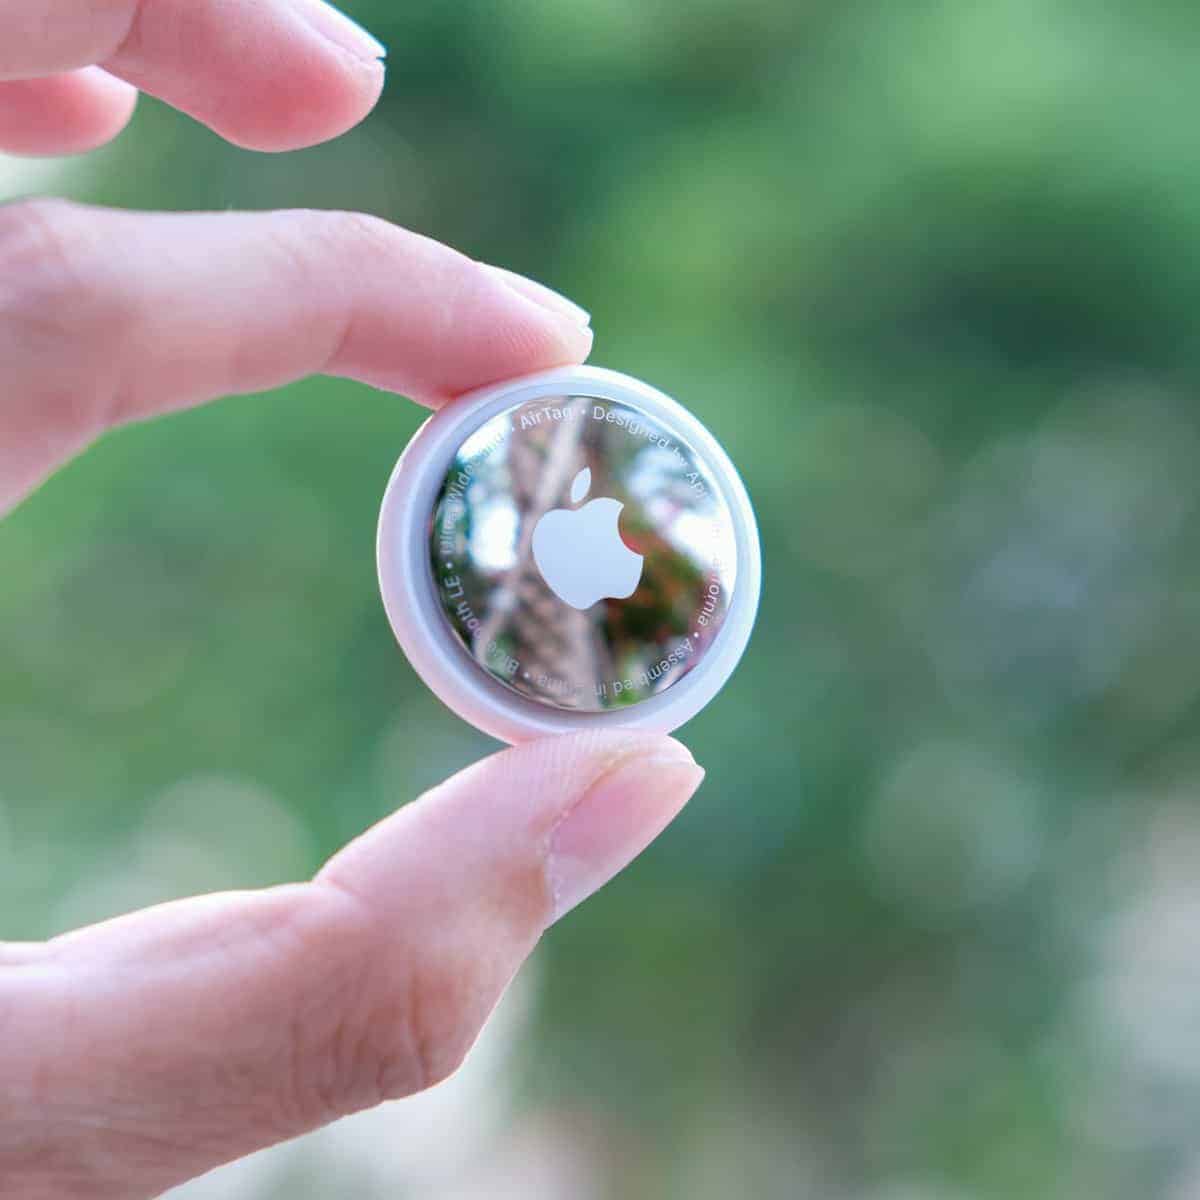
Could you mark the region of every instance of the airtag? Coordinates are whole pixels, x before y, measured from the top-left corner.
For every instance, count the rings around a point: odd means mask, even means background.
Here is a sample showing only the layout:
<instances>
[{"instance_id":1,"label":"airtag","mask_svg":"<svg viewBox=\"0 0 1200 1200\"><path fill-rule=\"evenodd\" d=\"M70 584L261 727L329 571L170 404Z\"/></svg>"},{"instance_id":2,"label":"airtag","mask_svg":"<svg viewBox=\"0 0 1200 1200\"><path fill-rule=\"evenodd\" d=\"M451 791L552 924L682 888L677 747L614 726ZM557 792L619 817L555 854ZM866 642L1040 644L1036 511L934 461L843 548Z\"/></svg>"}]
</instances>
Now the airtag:
<instances>
[{"instance_id":1,"label":"airtag","mask_svg":"<svg viewBox=\"0 0 1200 1200\"><path fill-rule=\"evenodd\" d=\"M738 474L711 434L683 407L647 385L613 372L583 367L547 372L481 390L449 404L421 427L395 469L384 498L378 534L378 563L384 603L397 638L422 679L455 712L489 734L510 742L603 724L668 732L704 708L731 674L748 642L760 591L759 543L752 509Z\"/></svg>"}]
</instances>

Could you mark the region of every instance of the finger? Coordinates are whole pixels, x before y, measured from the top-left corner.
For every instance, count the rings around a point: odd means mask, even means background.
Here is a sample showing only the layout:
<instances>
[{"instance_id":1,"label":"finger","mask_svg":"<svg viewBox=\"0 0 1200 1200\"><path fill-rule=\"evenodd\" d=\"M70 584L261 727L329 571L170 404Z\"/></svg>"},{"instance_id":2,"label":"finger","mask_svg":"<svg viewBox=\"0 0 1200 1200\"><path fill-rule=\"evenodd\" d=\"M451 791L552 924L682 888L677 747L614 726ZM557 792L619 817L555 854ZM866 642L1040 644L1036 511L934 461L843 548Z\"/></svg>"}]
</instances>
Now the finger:
<instances>
[{"instance_id":1,"label":"finger","mask_svg":"<svg viewBox=\"0 0 1200 1200\"><path fill-rule=\"evenodd\" d=\"M434 404L479 385L586 358L592 335L577 319L517 291L493 271L431 240L361 215L323 212L149 215L39 201L0 208L0 512L55 465L111 425L228 394L261 391L319 371L351 377Z\"/></svg>"},{"instance_id":2,"label":"finger","mask_svg":"<svg viewBox=\"0 0 1200 1200\"><path fill-rule=\"evenodd\" d=\"M335 137L362 119L375 104L383 85L382 45L335 8L318 0L73 0L0 0L0 80L33 78L97 64L201 120L234 143L254 149L284 151Z\"/></svg>"},{"instance_id":3,"label":"finger","mask_svg":"<svg viewBox=\"0 0 1200 1200\"><path fill-rule=\"evenodd\" d=\"M111 140L126 127L136 105L138 91L127 83L98 68L92 67L37 79L0 82L0 151L21 155L73 155L93 149Z\"/></svg>"},{"instance_id":4,"label":"finger","mask_svg":"<svg viewBox=\"0 0 1200 1200\"><path fill-rule=\"evenodd\" d=\"M332 860L312 884L184 901L85 930L49 944L40 961L5 975L6 1067L0 1090L0 1178L25 1185L13 1195L148 1196L219 1163L357 1110L432 1085L457 1067L510 979L547 926L638 854L687 801L703 775L683 747L667 738L612 735L556 739L505 751L469 769L379 825Z\"/></svg>"}]
</instances>

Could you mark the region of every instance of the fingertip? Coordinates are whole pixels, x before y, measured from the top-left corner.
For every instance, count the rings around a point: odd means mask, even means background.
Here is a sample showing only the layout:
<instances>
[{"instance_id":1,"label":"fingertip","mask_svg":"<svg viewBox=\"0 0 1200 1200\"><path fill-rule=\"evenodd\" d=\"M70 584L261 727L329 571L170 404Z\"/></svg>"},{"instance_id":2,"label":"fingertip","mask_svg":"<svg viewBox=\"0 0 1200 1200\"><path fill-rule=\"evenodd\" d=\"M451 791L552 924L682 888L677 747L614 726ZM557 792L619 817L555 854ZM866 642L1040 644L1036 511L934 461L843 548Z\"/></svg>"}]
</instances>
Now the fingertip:
<instances>
[{"instance_id":1,"label":"fingertip","mask_svg":"<svg viewBox=\"0 0 1200 1200\"><path fill-rule=\"evenodd\" d=\"M542 303L512 286L501 274L441 244L378 219L350 213L300 214L295 231L320 253L332 257L351 311L335 357L322 368L328 373L352 378L403 394L434 409L479 387L540 370L582 363L592 350L592 330L557 304Z\"/></svg>"},{"instance_id":2,"label":"fingertip","mask_svg":"<svg viewBox=\"0 0 1200 1200\"><path fill-rule=\"evenodd\" d=\"M568 774L586 784L617 763L631 758L659 756L679 758L694 762L689 750L674 737L664 734L614 728L601 728L542 738L509 747L485 762L504 760L530 777L551 779L561 788L566 782L563 776Z\"/></svg>"},{"instance_id":3,"label":"fingertip","mask_svg":"<svg viewBox=\"0 0 1200 1200\"><path fill-rule=\"evenodd\" d=\"M327 0L293 0L295 13L304 19L312 29L355 60L362 62L370 62L386 58L387 48L381 41L341 9Z\"/></svg>"},{"instance_id":4,"label":"fingertip","mask_svg":"<svg viewBox=\"0 0 1200 1200\"><path fill-rule=\"evenodd\" d=\"M99 67L88 67L77 73L85 77L97 101L94 125L92 129L92 140L81 149L88 150L107 143L117 137L128 125L132 119L138 103L139 93L134 86L109 74Z\"/></svg>"},{"instance_id":5,"label":"fingertip","mask_svg":"<svg viewBox=\"0 0 1200 1200\"><path fill-rule=\"evenodd\" d=\"M246 150L265 153L283 153L310 148L336 138L361 123L375 107L383 91L386 75L384 63L348 63L330 46L296 68L283 80L248 80L239 94L209 111L202 107L188 111L232 144Z\"/></svg>"},{"instance_id":6,"label":"fingertip","mask_svg":"<svg viewBox=\"0 0 1200 1200\"><path fill-rule=\"evenodd\" d=\"M551 922L557 921L604 885L646 849L680 812L703 781L704 773L685 746L670 737L616 743L612 756L563 812L552 831L546 862L546 873L551 896Z\"/></svg>"},{"instance_id":7,"label":"fingertip","mask_svg":"<svg viewBox=\"0 0 1200 1200\"><path fill-rule=\"evenodd\" d=\"M536 371L585 363L592 350L594 331L560 305L536 299L528 291L520 290L484 264L470 264L474 276L469 287L463 290L454 327L455 353L443 355L437 365L440 376L420 399L435 407L474 389Z\"/></svg>"},{"instance_id":8,"label":"fingertip","mask_svg":"<svg viewBox=\"0 0 1200 1200\"><path fill-rule=\"evenodd\" d=\"M498 828L518 831L519 842L542 848L540 856L547 900L545 924L553 924L602 887L640 855L675 818L697 790L706 775L686 746L670 736L620 730L600 730L543 739L509 748L457 778L459 800L491 794Z\"/></svg>"},{"instance_id":9,"label":"fingertip","mask_svg":"<svg viewBox=\"0 0 1200 1200\"><path fill-rule=\"evenodd\" d=\"M568 297L538 281L497 265L482 263L484 269L492 273L503 283L543 306L570 318L576 324L583 327L590 327L591 317L589 311Z\"/></svg>"},{"instance_id":10,"label":"fingertip","mask_svg":"<svg viewBox=\"0 0 1200 1200\"><path fill-rule=\"evenodd\" d=\"M277 13L279 44L288 51L256 72L239 71L238 86L229 89L231 102L210 125L228 140L247 149L276 153L308 148L336 138L361 123L374 109L386 84L385 47L343 13L323 0L302 0Z\"/></svg>"},{"instance_id":11,"label":"fingertip","mask_svg":"<svg viewBox=\"0 0 1200 1200\"><path fill-rule=\"evenodd\" d=\"M136 88L96 66L35 79L0 83L0 147L9 153L32 157L77 155L96 149L117 137L127 126L136 108L138 93Z\"/></svg>"},{"instance_id":12,"label":"fingertip","mask_svg":"<svg viewBox=\"0 0 1200 1200\"><path fill-rule=\"evenodd\" d=\"M474 763L379 824L333 857L321 873L395 908L421 878L429 895L487 894L497 914L509 907L522 915L516 927L551 924L635 858L677 814L698 787L704 773L685 746L669 736L622 730L605 730L562 735L513 746Z\"/></svg>"},{"instance_id":13,"label":"fingertip","mask_svg":"<svg viewBox=\"0 0 1200 1200\"><path fill-rule=\"evenodd\" d=\"M144 6L137 37L129 38L104 67L195 118L238 147L255 151L282 152L307 148L339 136L361 122L373 109L384 88L385 71L380 44L333 8L315 0L266 0L225 13L226 4L187 5L175 2Z\"/></svg>"}]
</instances>

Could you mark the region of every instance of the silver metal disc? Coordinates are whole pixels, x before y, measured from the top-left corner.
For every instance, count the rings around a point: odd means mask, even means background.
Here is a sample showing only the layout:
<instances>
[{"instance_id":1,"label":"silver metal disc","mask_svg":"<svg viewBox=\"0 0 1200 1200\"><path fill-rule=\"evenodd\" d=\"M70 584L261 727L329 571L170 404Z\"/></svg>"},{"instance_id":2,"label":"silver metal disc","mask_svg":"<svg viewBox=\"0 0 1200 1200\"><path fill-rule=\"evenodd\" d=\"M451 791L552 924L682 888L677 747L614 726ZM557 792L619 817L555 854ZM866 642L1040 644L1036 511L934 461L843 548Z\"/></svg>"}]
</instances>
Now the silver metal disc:
<instances>
[{"instance_id":1,"label":"silver metal disc","mask_svg":"<svg viewBox=\"0 0 1200 1200\"><path fill-rule=\"evenodd\" d=\"M577 712L600 712L637 703L665 691L700 664L722 627L736 586L737 552L735 529L729 506L711 471L680 433L631 404L585 395L563 395L519 404L488 419L463 442L447 470L433 510L429 532L429 567L445 619L467 653L496 679L519 694L553 708Z\"/></svg>"}]
</instances>

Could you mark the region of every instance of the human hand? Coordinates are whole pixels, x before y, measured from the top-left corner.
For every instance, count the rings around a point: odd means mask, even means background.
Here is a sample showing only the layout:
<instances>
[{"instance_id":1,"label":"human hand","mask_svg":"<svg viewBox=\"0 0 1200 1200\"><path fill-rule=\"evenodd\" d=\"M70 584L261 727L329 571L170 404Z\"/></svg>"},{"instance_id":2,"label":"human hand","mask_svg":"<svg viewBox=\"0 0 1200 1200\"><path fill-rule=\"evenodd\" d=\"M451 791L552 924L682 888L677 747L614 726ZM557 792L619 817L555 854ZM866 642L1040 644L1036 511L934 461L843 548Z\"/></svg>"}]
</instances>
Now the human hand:
<instances>
[{"instance_id":1,"label":"human hand","mask_svg":"<svg viewBox=\"0 0 1200 1200\"><path fill-rule=\"evenodd\" d=\"M471 767L351 843L306 884L180 901L37 944L0 944L0 1197L149 1197L211 1167L375 1103L427 1087L455 1069L512 975L546 928L633 858L685 803L703 775L684 748L669 738L607 733L554 739L502 752ZM592 339L580 311L556 294L380 221L352 214L138 215L39 200L0 207L0 513L104 429L230 393L259 391L318 371L355 378L436 405L487 382L585 358ZM53 154L86 149L116 134L132 112L136 87L155 93L241 145L272 151L302 146L342 132L371 109L383 82L378 52L314 0L0 0L0 148Z\"/></svg>"}]
</instances>

